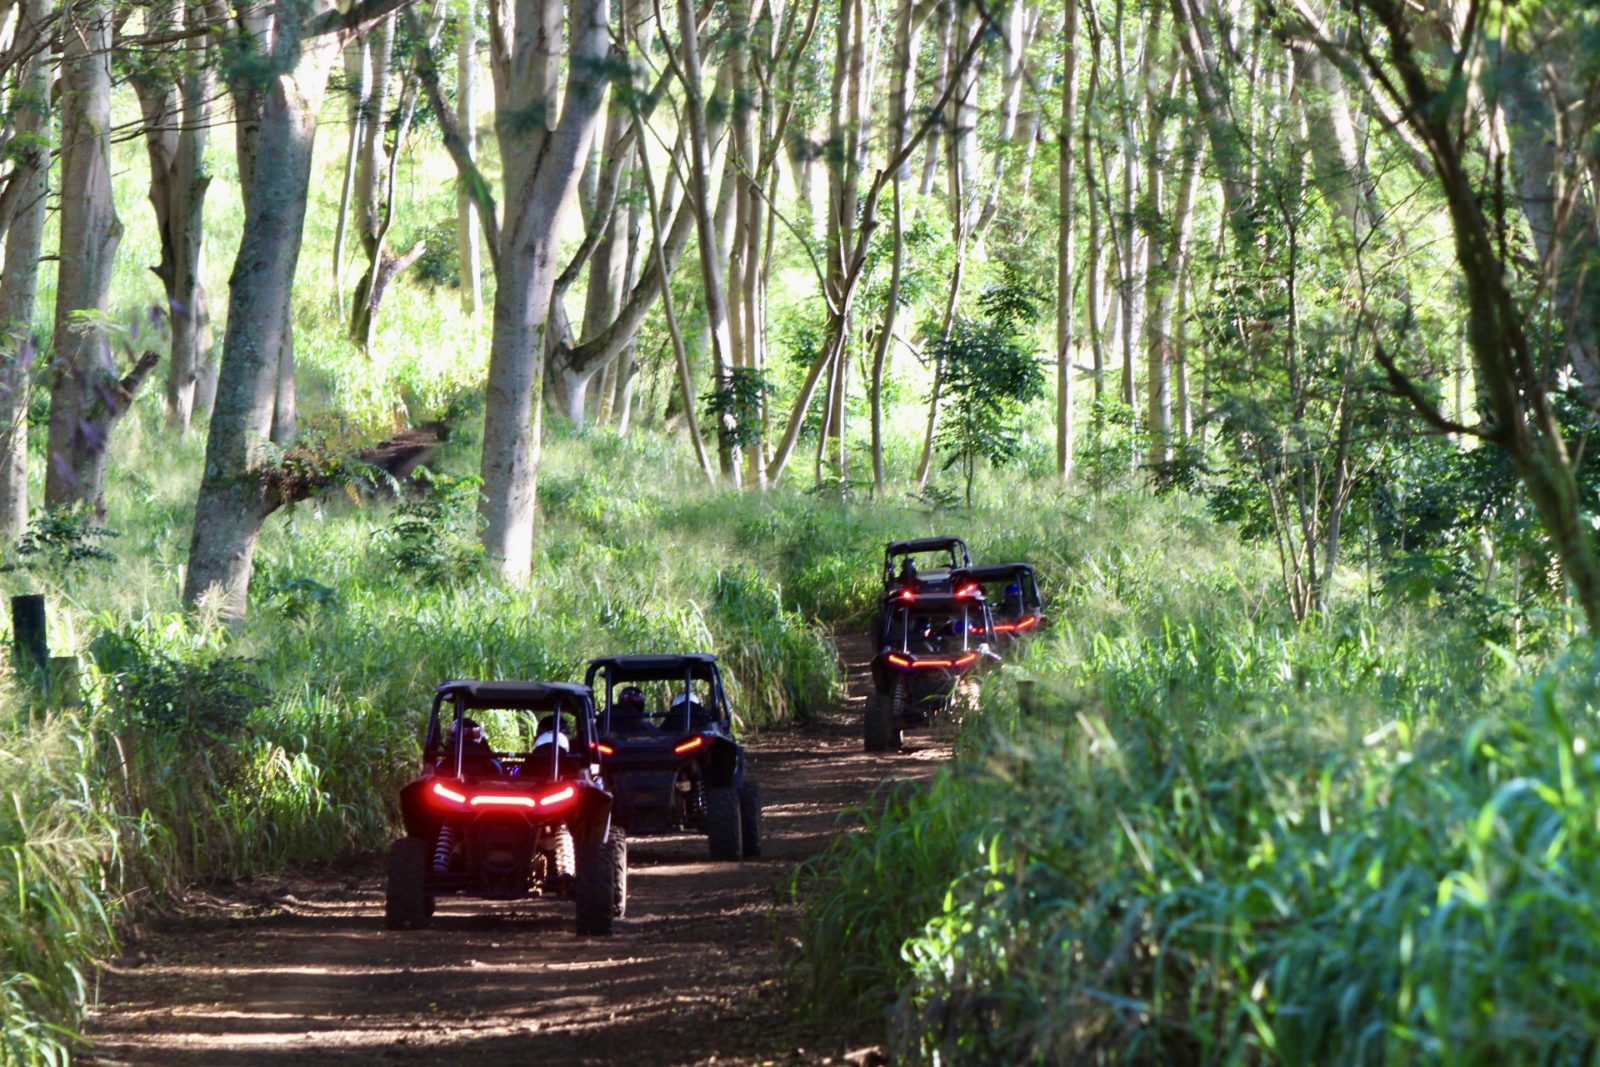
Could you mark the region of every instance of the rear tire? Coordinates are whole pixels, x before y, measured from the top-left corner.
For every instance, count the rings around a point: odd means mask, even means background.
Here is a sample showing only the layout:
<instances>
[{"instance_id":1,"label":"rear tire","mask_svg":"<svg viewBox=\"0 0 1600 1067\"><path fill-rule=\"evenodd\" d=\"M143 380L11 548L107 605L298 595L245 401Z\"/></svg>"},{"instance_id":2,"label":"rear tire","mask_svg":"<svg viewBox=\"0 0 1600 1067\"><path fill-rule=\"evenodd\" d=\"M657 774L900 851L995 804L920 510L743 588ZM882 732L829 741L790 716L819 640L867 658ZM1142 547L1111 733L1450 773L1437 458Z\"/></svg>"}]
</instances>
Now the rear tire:
<instances>
[{"instance_id":1,"label":"rear tire","mask_svg":"<svg viewBox=\"0 0 1600 1067\"><path fill-rule=\"evenodd\" d=\"M431 858L429 844L421 839L409 836L395 840L389 851L385 906L385 924L388 929L421 929L429 925L432 899L427 891L426 881Z\"/></svg>"},{"instance_id":2,"label":"rear tire","mask_svg":"<svg viewBox=\"0 0 1600 1067\"><path fill-rule=\"evenodd\" d=\"M740 801L737 791L731 786L708 789L706 793L706 813L710 858L714 861L739 861L742 856L742 837Z\"/></svg>"},{"instance_id":3,"label":"rear tire","mask_svg":"<svg viewBox=\"0 0 1600 1067\"><path fill-rule=\"evenodd\" d=\"M899 702L881 693L874 692L867 699L863 726L865 751L873 753L891 752L899 749L902 738L897 716ZM902 691L902 683L897 683L895 691L897 695Z\"/></svg>"},{"instance_id":4,"label":"rear tire","mask_svg":"<svg viewBox=\"0 0 1600 1067\"><path fill-rule=\"evenodd\" d=\"M762 848L762 810L759 784L747 780L739 790L741 836L743 856L748 859L760 857Z\"/></svg>"},{"instance_id":5,"label":"rear tire","mask_svg":"<svg viewBox=\"0 0 1600 1067\"><path fill-rule=\"evenodd\" d=\"M612 827L606 846L613 875L613 916L619 918L626 916L628 885L628 850L626 836L620 828Z\"/></svg>"},{"instance_id":6,"label":"rear tire","mask_svg":"<svg viewBox=\"0 0 1600 1067\"><path fill-rule=\"evenodd\" d=\"M607 842L597 841L578 846L576 858L576 933L580 936L609 936L612 931L615 899L614 872Z\"/></svg>"}]
</instances>

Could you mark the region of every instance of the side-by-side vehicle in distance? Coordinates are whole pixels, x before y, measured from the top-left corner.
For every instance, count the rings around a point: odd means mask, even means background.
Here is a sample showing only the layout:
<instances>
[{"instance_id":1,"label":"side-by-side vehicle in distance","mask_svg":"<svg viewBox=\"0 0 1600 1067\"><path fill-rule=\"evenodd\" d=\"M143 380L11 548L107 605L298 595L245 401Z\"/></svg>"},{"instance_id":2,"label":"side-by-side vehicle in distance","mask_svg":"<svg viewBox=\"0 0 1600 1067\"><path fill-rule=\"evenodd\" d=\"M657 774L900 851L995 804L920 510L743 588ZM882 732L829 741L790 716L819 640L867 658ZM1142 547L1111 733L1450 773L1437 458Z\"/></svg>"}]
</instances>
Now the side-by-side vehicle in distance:
<instances>
[{"instance_id":1,"label":"side-by-side vehicle in distance","mask_svg":"<svg viewBox=\"0 0 1600 1067\"><path fill-rule=\"evenodd\" d=\"M948 711L959 680L997 659L987 639L995 624L979 583L964 580L951 592L923 592L907 586L894 589L882 596L876 640L877 652L871 666L874 689L867 702L864 719L864 745L868 752L886 752L900 748L904 729L927 725Z\"/></svg>"},{"instance_id":2,"label":"side-by-side vehicle in distance","mask_svg":"<svg viewBox=\"0 0 1600 1067\"><path fill-rule=\"evenodd\" d=\"M594 659L588 666L586 681L600 701L599 741L605 779L615 796L615 821L631 835L687 831L706 834L713 861L758 857L761 850L762 811L758 785L745 777L745 750L734 735L732 715L716 657L708 652L659 655L623 655Z\"/></svg>"}]
</instances>

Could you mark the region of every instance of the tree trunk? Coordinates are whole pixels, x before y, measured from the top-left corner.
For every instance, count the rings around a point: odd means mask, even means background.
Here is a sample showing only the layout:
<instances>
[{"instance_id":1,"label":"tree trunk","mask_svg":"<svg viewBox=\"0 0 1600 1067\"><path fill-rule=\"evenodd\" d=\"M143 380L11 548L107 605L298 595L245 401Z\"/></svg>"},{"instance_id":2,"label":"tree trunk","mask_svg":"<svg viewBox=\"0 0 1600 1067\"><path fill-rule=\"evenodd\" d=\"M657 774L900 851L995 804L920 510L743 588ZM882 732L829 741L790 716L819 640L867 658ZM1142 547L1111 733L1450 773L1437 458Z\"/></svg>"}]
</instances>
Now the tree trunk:
<instances>
[{"instance_id":1,"label":"tree trunk","mask_svg":"<svg viewBox=\"0 0 1600 1067\"><path fill-rule=\"evenodd\" d=\"M936 99L945 95L950 77L949 65L952 52L952 37L954 22L954 5L952 0L935 0L937 31L933 93ZM923 198L931 194L938 169L940 131L936 126L928 134L919 193Z\"/></svg>"},{"instance_id":2,"label":"tree trunk","mask_svg":"<svg viewBox=\"0 0 1600 1067\"><path fill-rule=\"evenodd\" d=\"M203 162L215 88L207 39L195 36L183 45L185 60L181 79L172 83L168 69L138 72L132 80L141 102L151 174L150 199L155 212L161 244L161 263L153 269L163 284L170 311L171 346L166 387L166 406L169 423L182 435L187 434L192 419L195 383L206 356L200 347L201 323L198 315L204 200L210 179ZM180 32L185 21L202 26L207 15L201 5L191 0L186 12L180 0L164 0L151 11L151 29L163 32Z\"/></svg>"},{"instance_id":3,"label":"tree trunk","mask_svg":"<svg viewBox=\"0 0 1600 1067\"><path fill-rule=\"evenodd\" d=\"M474 4L462 3L458 18L458 31L456 119L467 153L475 157L477 150L476 120L477 116L476 70L477 38ZM462 310L476 318L482 311L482 268L480 246L480 222L475 201L463 182L457 185L457 244L461 283Z\"/></svg>"},{"instance_id":4,"label":"tree trunk","mask_svg":"<svg viewBox=\"0 0 1600 1067\"><path fill-rule=\"evenodd\" d=\"M496 103L500 114L542 115L544 122L501 123L499 137L506 192L494 310L481 469L485 551L503 577L515 582L525 581L530 573L546 343L561 217L575 197L603 98L604 82L597 77L568 77L560 107L556 107L564 13L558 0L513 0L497 8L493 33ZM575 0L567 51L573 71L594 70L609 53L608 0Z\"/></svg>"},{"instance_id":5,"label":"tree trunk","mask_svg":"<svg viewBox=\"0 0 1600 1067\"><path fill-rule=\"evenodd\" d=\"M586 342L598 336L615 321L621 308L625 269L629 253L625 202L620 196L606 219L597 223L603 232L589 260L581 339ZM582 426L586 419L589 388L594 377L601 369L614 365L615 359L573 365L569 360L576 349L561 347L553 353L546 384L553 392L560 411L574 426ZM628 106L619 93L613 93L608 109L602 144L602 155L607 159L620 150L626 157L619 165L629 167L633 149L618 146L632 122Z\"/></svg>"},{"instance_id":6,"label":"tree trunk","mask_svg":"<svg viewBox=\"0 0 1600 1067\"><path fill-rule=\"evenodd\" d=\"M678 14L682 43L682 82L684 86L691 147L689 175L690 195L694 204L711 357L718 388L726 388L730 381L731 336L724 280L726 267L721 251L715 208L710 200L711 140L707 132L706 111L701 91L702 73L692 0L678 0ZM723 476L737 486L740 474L736 452L729 437L727 418L718 437Z\"/></svg>"},{"instance_id":7,"label":"tree trunk","mask_svg":"<svg viewBox=\"0 0 1600 1067\"><path fill-rule=\"evenodd\" d=\"M231 301L184 586L186 604L217 597L222 618L237 622L244 617L255 548L264 519L285 500L285 472L273 465L266 445L280 411L283 357L292 287L302 241L316 123L330 68L341 46L332 32L308 37L299 22L303 8L290 0L275 0L271 60L280 72L257 93L249 155L254 167L241 179L246 188L245 223L229 286Z\"/></svg>"},{"instance_id":8,"label":"tree trunk","mask_svg":"<svg viewBox=\"0 0 1600 1067\"><path fill-rule=\"evenodd\" d=\"M28 518L27 449L27 418L34 357L38 349L33 326L49 179L48 129L50 113L50 55L46 49L33 54L17 72L16 90L9 101L18 135L28 136L33 146L18 153L16 165L20 170L10 180L18 183L18 207L5 234L4 258L0 268L0 541L11 545L23 534ZM41 27L51 14L51 0L26 0L19 12L17 37Z\"/></svg>"},{"instance_id":9,"label":"tree trunk","mask_svg":"<svg viewBox=\"0 0 1600 1067\"><path fill-rule=\"evenodd\" d=\"M112 13L109 3L91 2L72 7L63 36L60 255L45 505L53 510L83 504L101 513L109 431L123 407L116 391L117 377L104 318L107 311L113 261L122 230L113 205L110 166L110 125Z\"/></svg>"},{"instance_id":10,"label":"tree trunk","mask_svg":"<svg viewBox=\"0 0 1600 1067\"><path fill-rule=\"evenodd\" d=\"M1075 233L1073 122L1077 104L1076 67L1077 0L1066 0L1062 33L1063 70L1061 126L1058 135L1058 240L1056 329L1057 367L1057 426L1056 463L1058 477L1065 483L1071 480L1074 456L1074 296L1072 283Z\"/></svg>"},{"instance_id":11,"label":"tree trunk","mask_svg":"<svg viewBox=\"0 0 1600 1067\"><path fill-rule=\"evenodd\" d=\"M1081 128L1084 174L1089 227L1087 252L1084 269L1085 283L1085 310L1087 315L1092 356L1094 401L1102 401L1104 392L1105 344L1103 317L1101 311L1101 265L1103 254L1100 217L1100 197L1097 187L1094 139L1091 123L1096 112L1096 98L1100 79L1101 59L1100 38L1091 21L1091 62Z\"/></svg>"},{"instance_id":12,"label":"tree trunk","mask_svg":"<svg viewBox=\"0 0 1600 1067\"><path fill-rule=\"evenodd\" d=\"M881 498L885 490L885 478L882 433L883 412L882 389L889 352L893 344L904 266L904 213L902 195L903 182L909 177L909 166L902 165L892 174L892 254L890 283L886 294L883 319L879 326L873 351L872 377L869 384L871 415L871 447L875 497ZM915 88L914 73L922 22L917 0L903 0L896 24L895 48L890 106L889 136L896 156L903 151Z\"/></svg>"},{"instance_id":13,"label":"tree trunk","mask_svg":"<svg viewBox=\"0 0 1600 1067\"><path fill-rule=\"evenodd\" d=\"M348 45L344 54L347 88L350 98L348 110L348 135L340 202L336 220L332 268L337 306L342 310L345 305L345 275L350 214L356 190L358 162L361 156L367 112L366 104L371 85L370 71L372 42L365 36Z\"/></svg>"}]
</instances>

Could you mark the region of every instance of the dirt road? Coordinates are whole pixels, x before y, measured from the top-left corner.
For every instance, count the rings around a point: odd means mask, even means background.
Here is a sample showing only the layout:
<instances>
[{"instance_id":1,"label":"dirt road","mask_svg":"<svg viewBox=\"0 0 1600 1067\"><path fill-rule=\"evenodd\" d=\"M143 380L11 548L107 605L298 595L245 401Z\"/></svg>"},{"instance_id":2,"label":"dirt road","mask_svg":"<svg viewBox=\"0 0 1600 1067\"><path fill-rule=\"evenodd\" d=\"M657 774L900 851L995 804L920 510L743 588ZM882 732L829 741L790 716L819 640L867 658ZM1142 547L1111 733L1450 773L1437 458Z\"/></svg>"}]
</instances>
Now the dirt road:
<instances>
[{"instance_id":1,"label":"dirt road","mask_svg":"<svg viewBox=\"0 0 1600 1067\"><path fill-rule=\"evenodd\" d=\"M949 756L948 747L917 737L915 751L883 759L862 753L859 722L865 693L864 642L849 642L842 649L850 665L848 702L813 725L765 733L752 746L751 767L764 792L766 841L762 859L732 865L706 863L703 837L677 836L633 840L629 914L609 939L577 939L568 900L506 904L444 900L430 931L388 932L383 927L381 862L333 875L279 879L196 902L178 917L150 926L101 977L100 1006L89 1021L88 1063L157 1065L446 1064L643 1064L827 1062L876 1039L804 1020L785 981L797 915L782 893L794 868L849 825L839 817L891 780L923 778Z\"/></svg>"}]
</instances>

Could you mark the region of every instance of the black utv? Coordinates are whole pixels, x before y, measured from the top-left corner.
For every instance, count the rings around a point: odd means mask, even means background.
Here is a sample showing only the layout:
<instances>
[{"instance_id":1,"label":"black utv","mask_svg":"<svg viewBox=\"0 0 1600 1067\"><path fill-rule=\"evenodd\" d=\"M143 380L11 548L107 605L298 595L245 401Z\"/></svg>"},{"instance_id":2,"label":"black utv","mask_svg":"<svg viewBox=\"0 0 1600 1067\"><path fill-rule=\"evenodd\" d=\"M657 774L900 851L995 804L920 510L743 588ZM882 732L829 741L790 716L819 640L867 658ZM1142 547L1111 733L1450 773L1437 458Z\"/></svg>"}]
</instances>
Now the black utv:
<instances>
[{"instance_id":1,"label":"black utv","mask_svg":"<svg viewBox=\"0 0 1600 1067\"><path fill-rule=\"evenodd\" d=\"M953 591L953 574L971 568L972 562L967 547L961 538L952 536L931 537L891 542L885 546L883 580L885 591L907 586L931 593Z\"/></svg>"},{"instance_id":2,"label":"black utv","mask_svg":"<svg viewBox=\"0 0 1600 1067\"><path fill-rule=\"evenodd\" d=\"M503 681L450 681L437 687L424 739L422 773L400 792L406 834L390 847L385 924L392 929L426 927L438 896L451 894L501 900L547 895L574 897L578 935L607 935L626 908L627 850L624 834L612 825L613 798L601 781L592 692L586 687L564 683Z\"/></svg>"},{"instance_id":3,"label":"black utv","mask_svg":"<svg viewBox=\"0 0 1600 1067\"><path fill-rule=\"evenodd\" d=\"M886 594L880 606L880 629L877 635L878 652L871 665L874 690L867 700L863 728L865 751L886 752L901 748L903 730L927 725L947 712L959 680L998 658L986 640L994 625L987 601L977 583L968 581L950 593L926 593L903 587Z\"/></svg>"},{"instance_id":4,"label":"black utv","mask_svg":"<svg viewBox=\"0 0 1600 1067\"><path fill-rule=\"evenodd\" d=\"M1043 606L1033 569L1028 563L1016 562L975 566L966 571L968 578L983 587L993 615L993 626L990 632L1002 641L1015 642L1036 631L1043 623Z\"/></svg>"},{"instance_id":5,"label":"black utv","mask_svg":"<svg viewBox=\"0 0 1600 1067\"><path fill-rule=\"evenodd\" d=\"M615 821L631 835L687 831L707 834L711 860L728 861L760 856L762 823L758 784L745 778L745 752L733 734L731 713L715 655L705 653L659 655L624 655L591 660L585 681L601 699L600 748L605 777L615 796Z\"/></svg>"}]
</instances>

